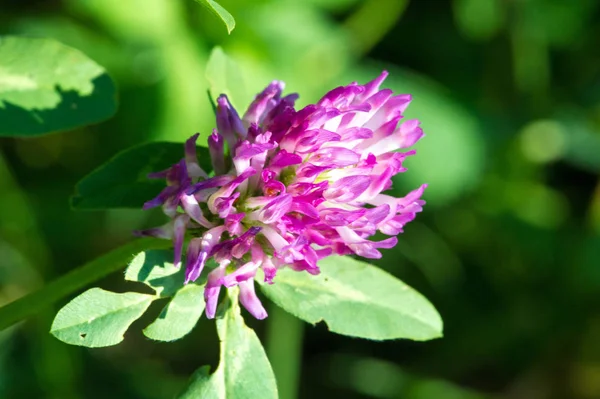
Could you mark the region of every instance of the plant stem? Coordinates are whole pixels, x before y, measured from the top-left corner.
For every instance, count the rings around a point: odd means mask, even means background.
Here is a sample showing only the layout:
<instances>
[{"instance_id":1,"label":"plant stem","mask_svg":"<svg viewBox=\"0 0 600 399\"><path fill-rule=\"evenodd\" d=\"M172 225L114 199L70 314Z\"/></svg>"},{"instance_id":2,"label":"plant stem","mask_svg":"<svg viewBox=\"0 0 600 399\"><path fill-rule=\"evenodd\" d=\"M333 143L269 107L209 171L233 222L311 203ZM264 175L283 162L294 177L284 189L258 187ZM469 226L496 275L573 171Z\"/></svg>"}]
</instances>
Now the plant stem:
<instances>
[{"instance_id":1,"label":"plant stem","mask_svg":"<svg viewBox=\"0 0 600 399\"><path fill-rule=\"evenodd\" d=\"M299 379L301 368L302 342L303 338L304 325L303 321L292 316L277 306L273 305L270 309L267 326L267 331L266 350L277 380L279 395L280 399L294 399L298 397Z\"/></svg>"},{"instance_id":2,"label":"plant stem","mask_svg":"<svg viewBox=\"0 0 600 399\"><path fill-rule=\"evenodd\" d=\"M171 241L152 238L143 238L128 243L101 256L73 270L51 282L37 291L16 300L0 308L0 331L26 318L35 314L44 308L72 293L85 287L89 284L121 268L136 254L144 250L166 248L172 245Z\"/></svg>"}]
</instances>

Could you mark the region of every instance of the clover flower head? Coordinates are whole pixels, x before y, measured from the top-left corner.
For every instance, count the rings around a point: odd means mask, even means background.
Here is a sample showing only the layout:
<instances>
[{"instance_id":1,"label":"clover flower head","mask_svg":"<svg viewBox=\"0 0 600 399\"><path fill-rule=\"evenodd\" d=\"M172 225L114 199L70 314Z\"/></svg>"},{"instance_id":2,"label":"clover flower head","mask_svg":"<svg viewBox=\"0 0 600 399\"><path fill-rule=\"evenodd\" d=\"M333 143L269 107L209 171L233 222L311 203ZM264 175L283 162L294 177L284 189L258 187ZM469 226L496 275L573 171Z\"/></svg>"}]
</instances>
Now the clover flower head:
<instances>
[{"instance_id":1,"label":"clover flower head","mask_svg":"<svg viewBox=\"0 0 600 399\"><path fill-rule=\"evenodd\" d=\"M402 151L414 145L424 134L417 120L405 120L403 114L411 100L410 94L394 95L390 89L379 89L387 75L386 71L365 86L355 83L333 89L316 103L296 111L294 105L297 94L283 96L284 82L274 81L258 94L241 118L224 94L217 99L216 128L207 140L214 174L210 175L199 167L196 151L197 133L185 142L185 156L168 170L152 174L148 177L166 179L166 187L157 197L145 203L144 209L160 206L171 220L166 226L138 232L138 234L174 239L174 264L180 267L186 231L191 236L186 253L186 283L197 280L210 258L219 265L208 273L205 289L206 313L208 318L214 318L221 287L239 286L241 304L259 320L268 316L254 290L254 278L259 268L263 270L265 282L272 283L279 269L286 267L312 274L319 274L318 261L330 255L356 255L367 258L381 258L380 249L396 246L397 236L422 208L425 184L400 199L383 193L392 187L392 176L405 171L403 163L415 150ZM377 231L391 237L379 241L370 240Z\"/></svg>"}]
</instances>

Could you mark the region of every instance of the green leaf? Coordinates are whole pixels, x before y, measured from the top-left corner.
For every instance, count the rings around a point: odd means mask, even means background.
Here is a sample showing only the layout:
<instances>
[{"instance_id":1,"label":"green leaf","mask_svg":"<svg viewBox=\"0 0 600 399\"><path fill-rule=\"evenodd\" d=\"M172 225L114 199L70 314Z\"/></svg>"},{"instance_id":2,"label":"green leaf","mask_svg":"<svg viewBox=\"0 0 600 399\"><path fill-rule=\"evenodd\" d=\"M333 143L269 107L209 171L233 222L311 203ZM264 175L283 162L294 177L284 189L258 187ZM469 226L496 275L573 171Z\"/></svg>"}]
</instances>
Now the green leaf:
<instances>
[{"instance_id":1,"label":"green leaf","mask_svg":"<svg viewBox=\"0 0 600 399\"><path fill-rule=\"evenodd\" d=\"M162 239L145 237L128 243L105 254L79 267L73 269L69 272L50 282L38 290L30 293L0 308L0 331L26 318L36 314L63 298L81 289L115 271L123 268L133 253L150 248L163 248L172 246L172 242Z\"/></svg>"},{"instance_id":2,"label":"green leaf","mask_svg":"<svg viewBox=\"0 0 600 399\"><path fill-rule=\"evenodd\" d=\"M125 271L125 279L129 281L135 281L144 283L153 289L161 296L166 297L174 295L183 285L185 268L176 268L173 263L174 256L172 250L150 250L141 252L135 256Z\"/></svg>"},{"instance_id":3,"label":"green leaf","mask_svg":"<svg viewBox=\"0 0 600 399\"><path fill-rule=\"evenodd\" d=\"M145 202L155 197L167 185L163 179L147 179L148 173L164 170L181 160L184 156L184 147L183 143L153 142L136 146L119 153L107 162L81 180L76 186L76 193L71 199L71 205L76 210L91 210L115 208L141 208ZM207 147L197 147L200 166L207 172L211 170L210 158Z\"/></svg>"},{"instance_id":4,"label":"green leaf","mask_svg":"<svg viewBox=\"0 0 600 399\"><path fill-rule=\"evenodd\" d=\"M235 27L235 20L231 14L225 9L215 1L211 0L194 0L197 2L205 6L206 7L225 24L226 27L229 34L232 32Z\"/></svg>"},{"instance_id":5,"label":"green leaf","mask_svg":"<svg viewBox=\"0 0 600 399\"><path fill-rule=\"evenodd\" d=\"M181 338L188 334L194 328L203 312L205 307L204 297L203 299L204 286L191 283L186 285L178 291L170 302L165 307L161 313L155 321L143 330L144 335L152 339L162 341L173 341Z\"/></svg>"},{"instance_id":6,"label":"green leaf","mask_svg":"<svg viewBox=\"0 0 600 399\"><path fill-rule=\"evenodd\" d=\"M237 290L229 289L230 298L224 304L220 311L221 316L217 320L217 328L220 340L220 364L213 374L209 375L209 367L205 366L198 370L192 378L191 384L179 398L186 399L198 398L211 399L226 399L230 398L243 399L274 399L278 398L275 378L272 370L260 341L254 332L245 325L241 315L237 298Z\"/></svg>"},{"instance_id":7,"label":"green leaf","mask_svg":"<svg viewBox=\"0 0 600 399\"><path fill-rule=\"evenodd\" d=\"M128 327L145 312L155 297L150 295L129 292L125 293L115 293L96 288L92 288L71 301L57 313L50 331L58 339L66 343L80 346L93 347L104 347L118 344L123 340L123 336Z\"/></svg>"},{"instance_id":8,"label":"green leaf","mask_svg":"<svg viewBox=\"0 0 600 399\"><path fill-rule=\"evenodd\" d=\"M103 68L77 50L50 39L28 38L5 36L0 38L0 122L0 136L36 136L53 132L70 129L98 122L111 117L116 111L115 86Z\"/></svg>"},{"instance_id":9,"label":"green leaf","mask_svg":"<svg viewBox=\"0 0 600 399\"><path fill-rule=\"evenodd\" d=\"M442 336L442 320L433 306L420 294L393 276L374 266L346 257L329 257L320 262L321 274L314 276L307 273L300 273L287 268L279 271L273 285L266 284L260 279L262 290L272 301L290 313L312 324L324 321L332 332L345 335L378 340L403 338L422 341Z\"/></svg>"},{"instance_id":10,"label":"green leaf","mask_svg":"<svg viewBox=\"0 0 600 399\"><path fill-rule=\"evenodd\" d=\"M205 304L203 297L204 287L202 278L196 283L184 284L185 268L176 268L173 264L173 250L151 250L138 253L125 271L125 280L142 282L152 288L162 297L174 296L172 300L167 304L157 319L143 331L146 336L152 339L162 341L173 341L181 338L187 334L193 329L204 310Z\"/></svg>"},{"instance_id":11,"label":"green leaf","mask_svg":"<svg viewBox=\"0 0 600 399\"><path fill-rule=\"evenodd\" d=\"M243 104L247 101L244 87L244 83L241 70L237 63L225 53L221 47L217 46L212 50L207 63L205 75L210 87L209 91L215 98L221 94L227 94L233 106Z\"/></svg>"}]
</instances>

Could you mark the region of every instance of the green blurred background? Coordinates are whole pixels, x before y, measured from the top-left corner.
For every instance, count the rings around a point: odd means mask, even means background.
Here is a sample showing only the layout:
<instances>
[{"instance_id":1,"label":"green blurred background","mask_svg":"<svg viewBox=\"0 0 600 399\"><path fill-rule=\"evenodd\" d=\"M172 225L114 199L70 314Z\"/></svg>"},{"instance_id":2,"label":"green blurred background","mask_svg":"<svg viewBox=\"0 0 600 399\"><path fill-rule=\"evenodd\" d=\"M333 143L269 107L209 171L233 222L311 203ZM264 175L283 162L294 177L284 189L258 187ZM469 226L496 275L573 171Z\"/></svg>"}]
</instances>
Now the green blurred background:
<instances>
[{"instance_id":1,"label":"green blurred background","mask_svg":"<svg viewBox=\"0 0 600 399\"><path fill-rule=\"evenodd\" d=\"M190 0L0 0L0 33L50 37L81 50L107 68L119 87L119 110L116 117L98 125L37 139L0 139L0 304L16 299L99 254L131 239L130 231L162 220L158 213L127 210L83 213L71 212L67 202L77 181L118 151L139 142L153 140L182 141L198 130L206 136L215 123L206 93L205 66L211 47L219 44L239 64L244 83L225 88L239 108L272 79L285 80L288 90L301 93L300 106L314 101L332 87L352 81L366 82L385 69L391 73L384 86L414 96L407 115L421 119L427 136L417 145L418 155L408 160L409 171L398 178L393 189L400 196L424 181L430 183L425 211L407 228L398 245L376 263L427 295L445 320L445 338L430 342L372 342L333 335L322 325L304 327L300 398L519 399L600 399L600 25L600 3L596 0L220 0L238 23L231 36L210 12ZM120 346L93 350L65 345L47 334L56 307L0 333L0 398L170 398L181 390L196 367L218 362L218 343L213 323L202 320L191 335L175 343L152 343L139 332L152 316L135 323ZM98 283L117 292L127 288L119 272ZM265 325L245 318L264 339Z\"/></svg>"}]
</instances>

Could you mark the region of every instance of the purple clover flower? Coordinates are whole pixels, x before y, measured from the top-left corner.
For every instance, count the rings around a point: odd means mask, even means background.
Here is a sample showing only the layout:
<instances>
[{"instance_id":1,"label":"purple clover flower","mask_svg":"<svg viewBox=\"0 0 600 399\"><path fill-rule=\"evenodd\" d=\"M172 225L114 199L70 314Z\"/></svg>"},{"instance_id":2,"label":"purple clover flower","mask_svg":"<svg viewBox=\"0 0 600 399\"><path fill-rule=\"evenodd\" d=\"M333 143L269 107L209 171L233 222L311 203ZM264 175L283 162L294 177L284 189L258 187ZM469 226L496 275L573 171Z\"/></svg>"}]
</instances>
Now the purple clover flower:
<instances>
[{"instance_id":1,"label":"purple clover flower","mask_svg":"<svg viewBox=\"0 0 600 399\"><path fill-rule=\"evenodd\" d=\"M410 95L393 95L392 90L379 88L388 74L384 71L379 77L364 85L352 84L332 90L316 103L295 111L296 94L282 97L284 83L275 80L258 95L241 119L224 94L217 99L217 127L208 140L215 176L211 177L199 167L196 155L197 133L186 142L184 158L168 170L151 174L151 178L166 178L167 186L158 196L144 204L144 210L160 205L172 221L165 226L138 232L138 234L174 239L175 266L181 265L185 232L189 231L192 237L187 248L185 282L194 281L200 276L208 259L212 257L218 266L208 273L205 294L207 318L214 318L221 287L239 286L241 303L255 318L262 319L268 316L254 290L254 277L258 269L263 269L266 283L272 283L279 269L285 267L314 274L319 274L318 261L330 255L357 255L367 258L381 258L380 248L393 248L405 224L413 220L424 204L421 198L425 184L400 199L381 193L392 187L392 176L405 171L402 162L416 151L396 152L412 146L424 135L417 120L404 120L403 113L411 101ZM392 237L379 241L369 240L377 231Z\"/></svg>"}]
</instances>

